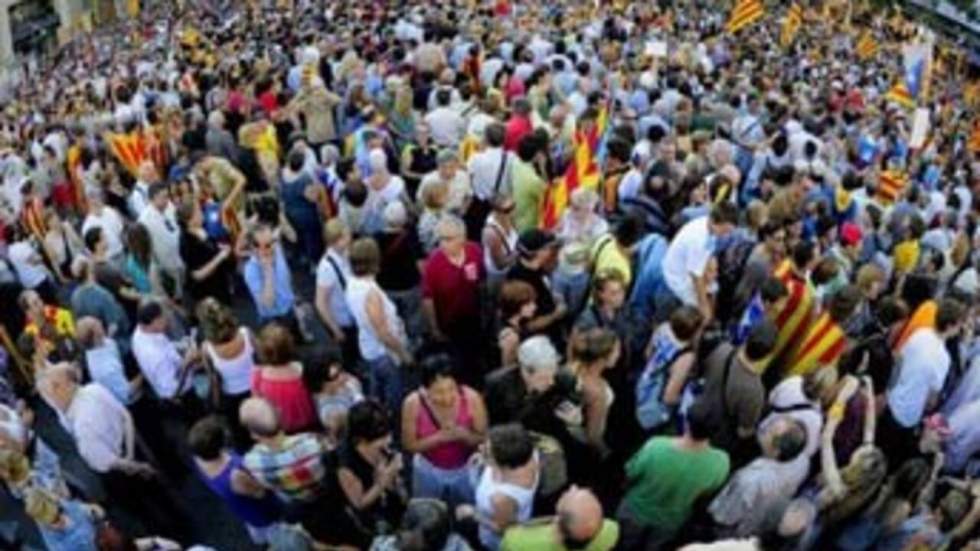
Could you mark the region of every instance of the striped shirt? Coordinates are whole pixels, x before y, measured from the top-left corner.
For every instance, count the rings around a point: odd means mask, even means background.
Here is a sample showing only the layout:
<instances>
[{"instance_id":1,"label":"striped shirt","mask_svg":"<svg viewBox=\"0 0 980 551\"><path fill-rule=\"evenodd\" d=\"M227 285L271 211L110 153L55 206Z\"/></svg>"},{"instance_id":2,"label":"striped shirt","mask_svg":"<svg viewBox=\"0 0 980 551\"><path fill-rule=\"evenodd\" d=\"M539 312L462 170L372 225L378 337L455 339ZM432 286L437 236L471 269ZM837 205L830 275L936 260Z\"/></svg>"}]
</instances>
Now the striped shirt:
<instances>
[{"instance_id":1,"label":"striped shirt","mask_svg":"<svg viewBox=\"0 0 980 551\"><path fill-rule=\"evenodd\" d=\"M325 488L326 472L324 461L325 450L319 440L310 434L298 434L284 437L280 446L276 450L265 444L257 444L245 455L243 463L245 467L262 485L276 493L279 498L285 502L311 502L322 494Z\"/></svg>"}]
</instances>

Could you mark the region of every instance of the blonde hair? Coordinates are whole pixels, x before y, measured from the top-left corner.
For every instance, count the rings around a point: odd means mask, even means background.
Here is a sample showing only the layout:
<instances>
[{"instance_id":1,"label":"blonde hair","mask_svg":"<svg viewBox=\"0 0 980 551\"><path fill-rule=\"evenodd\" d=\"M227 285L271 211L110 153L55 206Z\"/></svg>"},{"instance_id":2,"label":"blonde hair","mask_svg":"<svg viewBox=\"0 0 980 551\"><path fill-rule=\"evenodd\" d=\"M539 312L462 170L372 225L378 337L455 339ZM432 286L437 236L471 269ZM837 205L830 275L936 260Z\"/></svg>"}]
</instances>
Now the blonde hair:
<instances>
[{"instance_id":1,"label":"blonde hair","mask_svg":"<svg viewBox=\"0 0 980 551\"><path fill-rule=\"evenodd\" d=\"M36 487L32 487L27 490L24 499L25 511L28 516L37 522L47 525L53 525L57 520L61 513L59 503L57 498L47 491Z\"/></svg>"},{"instance_id":2,"label":"blonde hair","mask_svg":"<svg viewBox=\"0 0 980 551\"><path fill-rule=\"evenodd\" d=\"M402 85L398 89L395 95L393 109L394 112L403 115L408 115L412 113L413 101L412 89L406 85Z\"/></svg>"},{"instance_id":3,"label":"blonde hair","mask_svg":"<svg viewBox=\"0 0 980 551\"><path fill-rule=\"evenodd\" d=\"M0 479L9 484L16 486L23 484L28 478L30 474L30 463L26 456L18 450L10 449L0 449Z\"/></svg>"},{"instance_id":4,"label":"blonde hair","mask_svg":"<svg viewBox=\"0 0 980 551\"><path fill-rule=\"evenodd\" d=\"M856 283L858 287L862 292L867 293L875 283L883 284L885 281L885 274L881 268L872 263L868 263L861 266L858 270L856 276Z\"/></svg>"}]
</instances>

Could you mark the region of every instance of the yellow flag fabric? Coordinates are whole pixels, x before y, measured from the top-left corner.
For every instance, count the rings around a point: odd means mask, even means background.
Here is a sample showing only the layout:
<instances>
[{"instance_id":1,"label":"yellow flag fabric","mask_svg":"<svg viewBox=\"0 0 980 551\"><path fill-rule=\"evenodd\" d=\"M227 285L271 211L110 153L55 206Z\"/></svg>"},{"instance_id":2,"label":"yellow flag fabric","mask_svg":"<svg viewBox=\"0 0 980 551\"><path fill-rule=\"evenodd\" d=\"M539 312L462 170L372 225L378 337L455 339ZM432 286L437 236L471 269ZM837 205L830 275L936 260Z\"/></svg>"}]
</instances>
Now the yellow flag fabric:
<instances>
[{"instance_id":1,"label":"yellow flag fabric","mask_svg":"<svg viewBox=\"0 0 980 551\"><path fill-rule=\"evenodd\" d=\"M765 8L760 0L737 0L726 25L726 31L731 34L737 33L740 30L754 23L760 19L765 15Z\"/></svg>"},{"instance_id":2,"label":"yellow flag fabric","mask_svg":"<svg viewBox=\"0 0 980 551\"><path fill-rule=\"evenodd\" d=\"M799 4L793 3L790 6L785 17L781 31L780 39L780 43L783 48L787 48L792 45L802 24L803 18L803 10Z\"/></svg>"},{"instance_id":3,"label":"yellow flag fabric","mask_svg":"<svg viewBox=\"0 0 980 551\"><path fill-rule=\"evenodd\" d=\"M860 60L867 60L872 58L878 53L878 44L870 31L863 33L856 46L856 52Z\"/></svg>"}]
</instances>

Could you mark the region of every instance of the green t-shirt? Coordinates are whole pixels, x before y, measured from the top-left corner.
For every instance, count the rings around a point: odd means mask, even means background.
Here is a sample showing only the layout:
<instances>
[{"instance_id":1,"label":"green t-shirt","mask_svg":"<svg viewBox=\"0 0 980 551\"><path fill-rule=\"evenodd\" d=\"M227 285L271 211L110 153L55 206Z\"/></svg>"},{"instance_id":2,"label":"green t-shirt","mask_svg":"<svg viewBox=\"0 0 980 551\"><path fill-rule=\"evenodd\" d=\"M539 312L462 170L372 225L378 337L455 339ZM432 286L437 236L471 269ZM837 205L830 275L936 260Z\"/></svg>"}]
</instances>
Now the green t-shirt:
<instances>
[{"instance_id":1,"label":"green t-shirt","mask_svg":"<svg viewBox=\"0 0 980 551\"><path fill-rule=\"evenodd\" d=\"M691 513L692 506L699 498L715 491L724 484L728 476L730 467L728 454L713 447L698 451L681 450L675 445L676 439L667 437L653 437L631 458L626 467L627 476L632 485L624 498L637 519L649 526L655 526L661 534L672 534L686 522Z\"/></svg>"},{"instance_id":2,"label":"green t-shirt","mask_svg":"<svg viewBox=\"0 0 980 551\"><path fill-rule=\"evenodd\" d=\"M559 542L557 532L552 518L545 518L531 521L523 525L513 527L507 530L500 546L500 551L567 551L566 547ZM605 519L599 533L583 551L607 551L613 548L619 539L619 527L616 521Z\"/></svg>"},{"instance_id":3,"label":"green t-shirt","mask_svg":"<svg viewBox=\"0 0 980 551\"><path fill-rule=\"evenodd\" d=\"M514 163L512 175L513 198L515 203L514 223L519 233L527 230L537 228L539 223L539 216L546 188L544 180L537 174L532 165L519 160Z\"/></svg>"}]
</instances>

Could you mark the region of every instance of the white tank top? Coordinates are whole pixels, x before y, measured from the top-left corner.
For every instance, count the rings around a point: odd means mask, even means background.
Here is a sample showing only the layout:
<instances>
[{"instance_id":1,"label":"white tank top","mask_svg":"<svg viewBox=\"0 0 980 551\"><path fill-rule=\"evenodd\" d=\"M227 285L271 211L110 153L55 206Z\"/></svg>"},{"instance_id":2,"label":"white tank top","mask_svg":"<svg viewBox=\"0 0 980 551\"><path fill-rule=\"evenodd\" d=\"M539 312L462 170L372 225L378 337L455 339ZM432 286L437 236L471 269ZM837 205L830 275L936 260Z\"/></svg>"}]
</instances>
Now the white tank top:
<instances>
[{"instance_id":1,"label":"white tank top","mask_svg":"<svg viewBox=\"0 0 980 551\"><path fill-rule=\"evenodd\" d=\"M358 328L358 341L361 354L366 361L376 360L389 353L387 347L380 341L371 324L366 311L366 299L371 291L377 291L381 297L383 310L390 331L403 345L407 343L407 339L403 323L393 303L373 279L362 277L352 277L348 283L345 293L348 306Z\"/></svg>"},{"instance_id":2,"label":"white tank top","mask_svg":"<svg viewBox=\"0 0 980 551\"><path fill-rule=\"evenodd\" d=\"M237 395L250 391L251 374L254 364L254 357L252 344L247 329L243 327L239 329L239 333L244 340L244 346L237 357L229 359L218 357L210 342L206 342L204 347L216 371L220 374L222 382L222 392L227 395Z\"/></svg>"},{"instance_id":3,"label":"white tank top","mask_svg":"<svg viewBox=\"0 0 980 551\"><path fill-rule=\"evenodd\" d=\"M491 517L493 512L492 497L497 494L505 495L515 501L517 505L515 524L520 524L531 519L534 497L539 481L536 477L533 485L528 488L496 480L493 467L487 466L483 470L475 494L475 502L477 511L484 517ZM481 524L479 528L479 537L481 542L487 549L494 550L498 549L501 539L501 535L495 533L487 527Z\"/></svg>"},{"instance_id":4,"label":"white tank top","mask_svg":"<svg viewBox=\"0 0 980 551\"><path fill-rule=\"evenodd\" d=\"M505 248L505 252L509 254L514 251L517 245L519 237L518 233L513 227L508 231L504 230L494 218L492 213L485 224L502 240ZM484 263L488 275L503 275L509 270L509 266L502 269L497 268L492 256L490 247L484 244Z\"/></svg>"}]
</instances>

